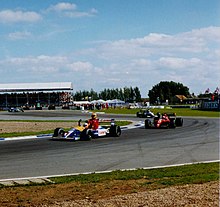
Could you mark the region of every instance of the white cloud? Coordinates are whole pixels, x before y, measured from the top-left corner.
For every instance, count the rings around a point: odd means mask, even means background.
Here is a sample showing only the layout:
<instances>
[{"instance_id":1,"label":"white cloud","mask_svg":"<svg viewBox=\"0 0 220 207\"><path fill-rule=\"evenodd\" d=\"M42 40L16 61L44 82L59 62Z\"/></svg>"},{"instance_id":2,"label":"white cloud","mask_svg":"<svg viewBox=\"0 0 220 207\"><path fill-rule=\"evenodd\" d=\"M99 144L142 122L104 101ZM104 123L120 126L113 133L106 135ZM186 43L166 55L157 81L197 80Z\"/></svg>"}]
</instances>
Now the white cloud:
<instances>
[{"instance_id":1,"label":"white cloud","mask_svg":"<svg viewBox=\"0 0 220 207\"><path fill-rule=\"evenodd\" d=\"M47 75L51 72L52 68L54 69L52 70L58 72L61 67L67 62L67 58L66 57L58 56L49 56L41 55L39 56L34 57L14 58L8 58L5 60L0 61L0 65L4 65L8 67L6 68L12 68L12 71L13 69L16 74L17 70L19 72L23 72L31 74L32 72L37 73L40 75L42 75L42 71L44 71L44 74Z\"/></svg>"},{"instance_id":2,"label":"white cloud","mask_svg":"<svg viewBox=\"0 0 220 207\"><path fill-rule=\"evenodd\" d=\"M89 17L95 16L98 12L97 10L93 8L88 11L79 11L76 4L65 2L61 2L55 5L51 5L48 10L49 11L53 11L58 12L64 16L71 18Z\"/></svg>"},{"instance_id":3,"label":"white cloud","mask_svg":"<svg viewBox=\"0 0 220 207\"><path fill-rule=\"evenodd\" d=\"M25 39L31 36L31 33L26 31L22 32L17 32L11 33L8 35L8 39L13 40L18 40Z\"/></svg>"},{"instance_id":4,"label":"white cloud","mask_svg":"<svg viewBox=\"0 0 220 207\"><path fill-rule=\"evenodd\" d=\"M62 73L68 73L66 74L73 73L80 73L84 75L87 73L91 74L95 71L100 71L100 69L93 66L92 63L88 62L79 61L73 62L70 57L60 56L53 56L40 55L40 56L33 57L33 56L29 57L19 58L9 58L5 60L0 61L0 66L3 65L8 67L6 68L13 68L14 72L23 72L31 74L32 73L37 73L40 75L44 75L48 76L49 73L51 76L50 72L56 72L57 74ZM43 70L44 73L42 73ZM3 68L5 67L0 67Z\"/></svg>"},{"instance_id":5,"label":"white cloud","mask_svg":"<svg viewBox=\"0 0 220 207\"><path fill-rule=\"evenodd\" d=\"M87 50L88 54L95 54L102 58L106 60L119 59L122 57L127 59L134 58L144 58L156 56L166 56L170 57L175 56L191 56L198 55L204 53L213 53L213 46L220 43L219 37L220 31L220 27L209 27L204 29L193 30L189 32L172 35L160 34L152 33L142 38L137 38L128 40L108 41L97 43L96 47L91 49ZM84 50L84 55L86 52ZM219 48L214 48L215 49Z\"/></svg>"},{"instance_id":6,"label":"white cloud","mask_svg":"<svg viewBox=\"0 0 220 207\"><path fill-rule=\"evenodd\" d=\"M72 10L74 10L78 7L74 4L65 2L61 2L55 5L50 6L48 10L53 11L59 11L57 12Z\"/></svg>"},{"instance_id":7,"label":"white cloud","mask_svg":"<svg viewBox=\"0 0 220 207\"><path fill-rule=\"evenodd\" d=\"M34 22L38 21L42 19L41 15L35 12L30 11L26 12L19 10L15 11L11 10L4 10L0 11L0 22L5 23L9 23L26 22Z\"/></svg>"},{"instance_id":8,"label":"white cloud","mask_svg":"<svg viewBox=\"0 0 220 207\"><path fill-rule=\"evenodd\" d=\"M92 68L93 70L93 65L91 63L87 62L78 61L76 62L71 63L68 65L68 69L69 67L71 71L80 72L82 73L91 72Z\"/></svg>"},{"instance_id":9,"label":"white cloud","mask_svg":"<svg viewBox=\"0 0 220 207\"><path fill-rule=\"evenodd\" d=\"M192 58L188 59L172 57L162 57L158 60L158 64L159 66L171 69L184 69L189 68L191 69L192 67L196 67L200 66L202 61L200 59L196 58Z\"/></svg>"},{"instance_id":10,"label":"white cloud","mask_svg":"<svg viewBox=\"0 0 220 207\"><path fill-rule=\"evenodd\" d=\"M190 36L196 38L198 40L210 40L216 42L220 42L219 33L220 35L220 27L217 27L211 26L209 27L197 29L195 29L190 32L183 33L183 36L189 37Z\"/></svg>"},{"instance_id":11,"label":"white cloud","mask_svg":"<svg viewBox=\"0 0 220 207\"><path fill-rule=\"evenodd\" d=\"M73 18L86 17L90 17L95 16L98 12L97 10L93 8L86 12L75 11L69 12L65 12L65 16Z\"/></svg>"}]
</instances>

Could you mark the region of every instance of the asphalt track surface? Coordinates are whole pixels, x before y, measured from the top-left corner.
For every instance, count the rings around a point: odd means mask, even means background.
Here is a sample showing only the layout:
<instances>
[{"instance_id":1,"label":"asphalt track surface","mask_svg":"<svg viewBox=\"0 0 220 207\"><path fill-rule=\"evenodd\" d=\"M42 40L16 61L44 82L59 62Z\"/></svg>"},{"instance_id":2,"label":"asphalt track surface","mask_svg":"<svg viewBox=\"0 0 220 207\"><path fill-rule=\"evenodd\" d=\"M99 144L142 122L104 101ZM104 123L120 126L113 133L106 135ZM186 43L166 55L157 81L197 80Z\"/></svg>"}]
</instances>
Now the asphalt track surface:
<instances>
[{"instance_id":1,"label":"asphalt track surface","mask_svg":"<svg viewBox=\"0 0 220 207\"><path fill-rule=\"evenodd\" d=\"M219 118L188 118L184 117L184 123L183 127L172 129L145 129L142 127L123 131L121 137L114 138L110 137L95 139L91 141L55 141L47 138L41 139L33 139L9 141L0 141L0 179L5 179L44 176L78 173L102 171L160 166L197 162L219 160ZM80 112L70 112L52 111L50 112L35 112L13 113L0 113L0 119L7 120L26 119L51 120L76 120L79 118L88 118L89 114L83 114ZM144 120L134 116L114 115L108 115L102 114L98 118L114 118L122 120Z\"/></svg>"}]
</instances>

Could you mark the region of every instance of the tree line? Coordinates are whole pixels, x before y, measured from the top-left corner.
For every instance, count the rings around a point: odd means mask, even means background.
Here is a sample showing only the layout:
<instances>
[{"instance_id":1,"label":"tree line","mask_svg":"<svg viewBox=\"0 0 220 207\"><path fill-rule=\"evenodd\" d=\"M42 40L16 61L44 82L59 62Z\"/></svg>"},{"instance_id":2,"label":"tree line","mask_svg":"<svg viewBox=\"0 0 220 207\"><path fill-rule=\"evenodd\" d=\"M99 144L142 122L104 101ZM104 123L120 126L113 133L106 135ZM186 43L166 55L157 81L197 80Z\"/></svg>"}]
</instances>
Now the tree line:
<instances>
[{"instance_id":1,"label":"tree line","mask_svg":"<svg viewBox=\"0 0 220 207\"><path fill-rule=\"evenodd\" d=\"M138 87L123 87L125 88L106 89L103 90L98 93L96 92L92 89L89 91L84 90L82 91L77 91L73 96L74 100L76 101L87 100L89 101L101 99L106 100L118 99L122 100L126 102L141 102L141 95L140 91Z\"/></svg>"},{"instance_id":2,"label":"tree line","mask_svg":"<svg viewBox=\"0 0 220 207\"><path fill-rule=\"evenodd\" d=\"M99 93L95 92L92 88L90 91L79 91L74 94L74 101L88 100L90 101L100 99L107 100L118 99L123 100L123 101L132 103L133 102L141 102L142 100L141 94L139 88L137 87L123 87L125 88L105 89ZM194 96L190 94L189 89L188 87L183 85L182 83L171 81L161 81L161 82L153 86L151 90L149 90L147 95L148 95L150 103L153 104L158 104L165 103L167 100L169 103L173 103L174 97L177 95L183 95L186 97L190 97ZM206 96L204 96L204 94L199 95L199 97L207 97L211 96L207 92ZM217 97L219 93L219 89L217 87L215 95Z\"/></svg>"}]
</instances>

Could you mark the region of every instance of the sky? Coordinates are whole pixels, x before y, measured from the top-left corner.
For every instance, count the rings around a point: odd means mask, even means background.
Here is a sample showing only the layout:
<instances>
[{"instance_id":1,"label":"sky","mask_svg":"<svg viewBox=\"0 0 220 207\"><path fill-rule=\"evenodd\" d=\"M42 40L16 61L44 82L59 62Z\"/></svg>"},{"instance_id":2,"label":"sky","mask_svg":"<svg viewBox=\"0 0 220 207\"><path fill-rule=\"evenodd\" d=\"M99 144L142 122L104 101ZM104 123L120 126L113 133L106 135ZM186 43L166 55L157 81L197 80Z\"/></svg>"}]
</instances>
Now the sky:
<instances>
[{"instance_id":1,"label":"sky","mask_svg":"<svg viewBox=\"0 0 220 207\"><path fill-rule=\"evenodd\" d=\"M73 82L74 91L91 90L98 92L107 89L130 87L139 87L142 97L146 97L153 86L163 81L172 81L181 83L189 88L190 93L198 94L203 93L208 88L213 92L220 84L220 0L91 0L27 0L0 0L0 67L1 83L24 83Z\"/></svg>"}]
</instances>

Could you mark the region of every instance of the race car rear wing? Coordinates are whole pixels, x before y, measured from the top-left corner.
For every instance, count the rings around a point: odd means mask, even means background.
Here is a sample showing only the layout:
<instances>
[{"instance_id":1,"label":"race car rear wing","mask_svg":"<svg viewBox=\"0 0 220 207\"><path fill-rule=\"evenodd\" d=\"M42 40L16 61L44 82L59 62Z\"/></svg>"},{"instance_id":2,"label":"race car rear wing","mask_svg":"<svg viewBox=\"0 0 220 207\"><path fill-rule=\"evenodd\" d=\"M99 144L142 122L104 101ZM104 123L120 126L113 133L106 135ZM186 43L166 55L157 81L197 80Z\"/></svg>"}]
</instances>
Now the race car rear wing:
<instances>
[{"instance_id":1,"label":"race car rear wing","mask_svg":"<svg viewBox=\"0 0 220 207\"><path fill-rule=\"evenodd\" d=\"M99 119L99 122L106 123L111 123L111 125L114 125L115 123L115 119ZM79 126L81 126L81 122L84 120L80 119L79 118L78 125ZM87 121L88 120L84 121L87 122Z\"/></svg>"}]
</instances>

